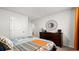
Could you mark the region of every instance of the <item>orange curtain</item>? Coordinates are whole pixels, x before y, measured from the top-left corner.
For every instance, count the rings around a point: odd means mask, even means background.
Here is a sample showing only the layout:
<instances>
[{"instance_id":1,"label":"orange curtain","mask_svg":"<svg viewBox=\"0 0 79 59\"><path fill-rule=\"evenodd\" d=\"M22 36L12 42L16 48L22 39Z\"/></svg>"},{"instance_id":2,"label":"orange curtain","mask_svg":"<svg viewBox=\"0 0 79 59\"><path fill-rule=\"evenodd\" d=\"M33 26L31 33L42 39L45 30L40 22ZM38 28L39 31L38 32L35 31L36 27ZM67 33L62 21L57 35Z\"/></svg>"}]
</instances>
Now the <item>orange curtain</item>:
<instances>
[{"instance_id":1,"label":"orange curtain","mask_svg":"<svg viewBox=\"0 0 79 59\"><path fill-rule=\"evenodd\" d=\"M79 34L79 8L77 8L79 7L75 8L75 40L74 45L75 49L79 50L77 49L79 49L78 45L79 47L79 36L78 38Z\"/></svg>"}]
</instances>

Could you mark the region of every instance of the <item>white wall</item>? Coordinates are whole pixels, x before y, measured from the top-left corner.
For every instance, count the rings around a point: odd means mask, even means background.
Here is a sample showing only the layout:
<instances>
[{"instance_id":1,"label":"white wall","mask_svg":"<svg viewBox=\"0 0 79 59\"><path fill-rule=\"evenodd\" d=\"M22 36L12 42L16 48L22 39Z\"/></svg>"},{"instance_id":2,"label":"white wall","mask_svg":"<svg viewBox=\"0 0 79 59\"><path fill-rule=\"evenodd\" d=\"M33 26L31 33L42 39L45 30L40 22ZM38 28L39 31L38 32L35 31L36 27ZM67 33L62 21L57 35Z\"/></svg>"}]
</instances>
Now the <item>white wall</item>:
<instances>
[{"instance_id":1,"label":"white wall","mask_svg":"<svg viewBox=\"0 0 79 59\"><path fill-rule=\"evenodd\" d=\"M46 22L49 20L55 20L58 24L58 25L57 29L52 31L52 32L56 32L58 28L59 29L62 29L63 35L63 45L70 47L74 47L74 9L69 9L71 10L67 10L54 14L52 14L52 15L41 18L34 21L32 22L34 23L36 28L35 29L35 33L38 34L39 34L40 29L42 28L46 29L45 26Z\"/></svg>"},{"instance_id":2,"label":"white wall","mask_svg":"<svg viewBox=\"0 0 79 59\"><path fill-rule=\"evenodd\" d=\"M4 36L9 38L9 14L8 16L5 12L4 14L0 9L0 36Z\"/></svg>"},{"instance_id":3,"label":"white wall","mask_svg":"<svg viewBox=\"0 0 79 59\"><path fill-rule=\"evenodd\" d=\"M32 36L32 35L34 31L34 26L35 26L29 19L28 21L28 36Z\"/></svg>"},{"instance_id":4,"label":"white wall","mask_svg":"<svg viewBox=\"0 0 79 59\"><path fill-rule=\"evenodd\" d=\"M12 33L11 34L12 30L11 32L12 28L10 27L11 23L10 23L12 19L17 21L18 25L18 27L14 28L17 30L19 28L20 28L16 33L14 32L16 35L15 36L27 36L28 35L28 30L27 32L28 28L28 16L26 16L13 12L8 11L1 9L0 10L0 36L5 36L9 38L10 38L10 37ZM22 26L19 26L20 24ZM23 21L22 22L22 20L23 20ZM24 27L23 28L23 26L24 26ZM21 34L22 34L23 35L21 35ZM26 34L27 34L27 35L26 35Z\"/></svg>"}]
</instances>

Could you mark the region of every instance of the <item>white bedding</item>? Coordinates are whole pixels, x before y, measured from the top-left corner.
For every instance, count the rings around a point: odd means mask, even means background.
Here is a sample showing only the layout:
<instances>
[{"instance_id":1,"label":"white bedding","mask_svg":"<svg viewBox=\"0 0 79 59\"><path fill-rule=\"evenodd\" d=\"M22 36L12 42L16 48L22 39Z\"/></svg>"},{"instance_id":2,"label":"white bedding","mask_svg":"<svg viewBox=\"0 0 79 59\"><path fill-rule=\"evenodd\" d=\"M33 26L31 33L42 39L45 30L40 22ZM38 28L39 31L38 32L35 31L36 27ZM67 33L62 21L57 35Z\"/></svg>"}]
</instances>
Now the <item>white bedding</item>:
<instances>
[{"instance_id":1,"label":"white bedding","mask_svg":"<svg viewBox=\"0 0 79 59\"><path fill-rule=\"evenodd\" d=\"M48 40L42 39L35 37L32 38L21 38L13 39L12 41L14 45L14 48L16 46L21 47L19 46L24 47L23 50L25 47L21 44L26 44L27 42L31 42L33 40L38 40L36 39L42 40L49 43L48 44L47 46L42 46L38 49L36 50L39 51L44 51L46 49L47 52L48 50L52 49L53 46L56 46L53 42ZM21 49L22 51L22 48L20 48ZM27 47L26 49L28 49ZM17 48L18 47L16 47L16 48ZM19 49L18 48L18 50L19 50Z\"/></svg>"},{"instance_id":2,"label":"white bedding","mask_svg":"<svg viewBox=\"0 0 79 59\"><path fill-rule=\"evenodd\" d=\"M24 43L24 42L28 42L34 40L38 40L36 39L42 40L47 42L51 42L51 41L43 39L41 39L37 37L30 38L26 37L27 38L18 38L10 40L12 41L14 45L18 45Z\"/></svg>"}]
</instances>

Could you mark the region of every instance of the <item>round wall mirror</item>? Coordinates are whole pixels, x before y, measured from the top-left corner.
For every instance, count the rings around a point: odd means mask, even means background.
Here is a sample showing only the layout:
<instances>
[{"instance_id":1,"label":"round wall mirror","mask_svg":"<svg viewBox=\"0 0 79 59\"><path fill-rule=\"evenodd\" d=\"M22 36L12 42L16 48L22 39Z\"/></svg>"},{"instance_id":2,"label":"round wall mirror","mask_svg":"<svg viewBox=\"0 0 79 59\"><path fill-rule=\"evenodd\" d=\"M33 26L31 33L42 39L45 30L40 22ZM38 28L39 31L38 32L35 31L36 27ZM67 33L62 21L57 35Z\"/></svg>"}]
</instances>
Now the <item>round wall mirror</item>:
<instances>
[{"instance_id":1,"label":"round wall mirror","mask_svg":"<svg viewBox=\"0 0 79 59\"><path fill-rule=\"evenodd\" d=\"M46 30L51 31L56 29L57 27L57 22L54 20L51 20L47 21L46 25L45 23Z\"/></svg>"}]
</instances>

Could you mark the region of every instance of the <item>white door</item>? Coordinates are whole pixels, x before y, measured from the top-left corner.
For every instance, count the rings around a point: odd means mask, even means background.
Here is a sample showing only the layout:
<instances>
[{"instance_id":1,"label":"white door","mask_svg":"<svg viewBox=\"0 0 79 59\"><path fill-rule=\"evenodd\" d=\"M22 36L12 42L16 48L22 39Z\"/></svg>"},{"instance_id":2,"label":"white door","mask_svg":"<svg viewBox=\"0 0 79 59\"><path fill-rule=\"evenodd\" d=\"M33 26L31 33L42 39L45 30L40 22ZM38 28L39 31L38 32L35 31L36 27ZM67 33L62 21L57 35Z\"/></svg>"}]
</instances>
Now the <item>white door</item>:
<instances>
[{"instance_id":1,"label":"white door","mask_svg":"<svg viewBox=\"0 0 79 59\"><path fill-rule=\"evenodd\" d=\"M13 17L10 17L10 38L12 39L17 38L26 37L28 32L28 18L26 17L22 17L24 16L20 17L16 16L18 17L11 16Z\"/></svg>"}]
</instances>

